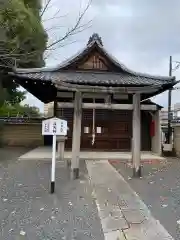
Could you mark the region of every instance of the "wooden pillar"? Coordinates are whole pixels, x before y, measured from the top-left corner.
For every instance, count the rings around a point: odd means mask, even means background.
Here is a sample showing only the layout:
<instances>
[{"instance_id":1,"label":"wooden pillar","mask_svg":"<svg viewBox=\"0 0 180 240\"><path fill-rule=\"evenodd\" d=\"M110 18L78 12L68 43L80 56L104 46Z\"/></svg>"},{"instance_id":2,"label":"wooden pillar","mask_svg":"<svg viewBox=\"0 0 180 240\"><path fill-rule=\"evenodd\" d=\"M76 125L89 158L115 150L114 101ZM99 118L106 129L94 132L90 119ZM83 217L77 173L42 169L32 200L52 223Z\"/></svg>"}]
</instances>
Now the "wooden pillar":
<instances>
[{"instance_id":1,"label":"wooden pillar","mask_svg":"<svg viewBox=\"0 0 180 240\"><path fill-rule=\"evenodd\" d=\"M64 139L63 141L59 141L58 143L58 147L59 159L60 161L64 161Z\"/></svg>"},{"instance_id":2,"label":"wooden pillar","mask_svg":"<svg viewBox=\"0 0 180 240\"><path fill-rule=\"evenodd\" d=\"M72 148L72 159L71 164L72 174L72 178L75 179L79 178L79 158L80 152L81 134L81 128L82 110L82 96L81 92L77 92L75 93L74 108L73 131Z\"/></svg>"},{"instance_id":3,"label":"wooden pillar","mask_svg":"<svg viewBox=\"0 0 180 240\"><path fill-rule=\"evenodd\" d=\"M160 156L161 156L162 152L162 148L161 143L162 145L161 128L160 114L160 110L158 110L154 113L153 118L153 119L155 123L155 134L152 138L152 152Z\"/></svg>"},{"instance_id":4,"label":"wooden pillar","mask_svg":"<svg viewBox=\"0 0 180 240\"><path fill-rule=\"evenodd\" d=\"M58 144L56 145L58 145L58 149L56 150L58 150L59 158L60 161L64 161L64 155L65 141L67 138L66 136L58 136L57 139Z\"/></svg>"},{"instance_id":5,"label":"wooden pillar","mask_svg":"<svg viewBox=\"0 0 180 240\"><path fill-rule=\"evenodd\" d=\"M132 151L133 169L133 176L136 177L141 177L141 166L140 162L141 156L141 116L140 99L140 95L141 94L137 93L133 95L133 136Z\"/></svg>"},{"instance_id":6,"label":"wooden pillar","mask_svg":"<svg viewBox=\"0 0 180 240\"><path fill-rule=\"evenodd\" d=\"M58 108L57 104L57 100L54 100L54 115L53 113L54 117L57 117L57 106Z\"/></svg>"}]
</instances>

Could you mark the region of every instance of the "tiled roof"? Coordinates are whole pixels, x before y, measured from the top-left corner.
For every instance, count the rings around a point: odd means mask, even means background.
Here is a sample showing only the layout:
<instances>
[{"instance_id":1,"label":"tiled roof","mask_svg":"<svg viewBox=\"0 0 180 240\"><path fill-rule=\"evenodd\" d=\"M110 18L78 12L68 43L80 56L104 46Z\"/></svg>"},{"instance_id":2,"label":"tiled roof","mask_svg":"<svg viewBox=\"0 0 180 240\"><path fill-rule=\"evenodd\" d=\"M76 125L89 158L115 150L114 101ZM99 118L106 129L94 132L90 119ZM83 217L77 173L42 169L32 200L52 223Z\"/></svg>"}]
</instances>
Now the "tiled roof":
<instances>
[{"instance_id":1,"label":"tiled roof","mask_svg":"<svg viewBox=\"0 0 180 240\"><path fill-rule=\"evenodd\" d=\"M78 84L97 85L101 86L106 85L112 86L123 85L140 85L146 86L151 85L155 86L174 85L175 81L175 77L171 77L155 76L142 73L135 72L129 69L117 60L110 54L106 50L103 46L102 41L98 34L94 34L90 39L86 47L81 51L71 58L62 63L58 66L53 68L26 69L14 69L14 73L10 74L19 78L23 79L28 79L46 81L50 81L54 82L61 81ZM70 72L67 70L70 65L78 61L88 54L94 47L99 49L100 52L110 60L112 64L113 64L119 69L118 72L94 72L76 71Z\"/></svg>"},{"instance_id":2,"label":"tiled roof","mask_svg":"<svg viewBox=\"0 0 180 240\"><path fill-rule=\"evenodd\" d=\"M43 71L41 72L32 72L30 73L26 72L16 73L16 76L22 78L35 80L48 81L62 81L70 83L80 84L95 85L108 85L112 86L125 85L141 85L146 86L151 85L158 86L170 83L174 80L170 78L166 78L158 77L160 78L155 78L152 76L138 76L128 73L119 73L97 72L91 72L79 71L75 72L61 71Z\"/></svg>"}]
</instances>

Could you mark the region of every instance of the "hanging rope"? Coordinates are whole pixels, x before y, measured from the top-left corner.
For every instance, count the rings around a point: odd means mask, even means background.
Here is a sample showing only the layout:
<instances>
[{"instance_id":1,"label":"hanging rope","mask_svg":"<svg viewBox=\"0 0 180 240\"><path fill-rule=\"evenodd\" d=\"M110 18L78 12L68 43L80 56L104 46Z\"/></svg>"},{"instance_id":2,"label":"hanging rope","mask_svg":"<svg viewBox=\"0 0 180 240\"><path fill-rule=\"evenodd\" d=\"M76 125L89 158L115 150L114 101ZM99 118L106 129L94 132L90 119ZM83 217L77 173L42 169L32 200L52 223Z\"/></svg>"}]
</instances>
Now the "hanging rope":
<instances>
[{"instance_id":1,"label":"hanging rope","mask_svg":"<svg viewBox=\"0 0 180 240\"><path fill-rule=\"evenodd\" d=\"M93 108L93 122L92 126L93 124L92 129L92 145L94 145L95 141L95 108ZM95 99L93 99L93 103L95 103Z\"/></svg>"}]
</instances>

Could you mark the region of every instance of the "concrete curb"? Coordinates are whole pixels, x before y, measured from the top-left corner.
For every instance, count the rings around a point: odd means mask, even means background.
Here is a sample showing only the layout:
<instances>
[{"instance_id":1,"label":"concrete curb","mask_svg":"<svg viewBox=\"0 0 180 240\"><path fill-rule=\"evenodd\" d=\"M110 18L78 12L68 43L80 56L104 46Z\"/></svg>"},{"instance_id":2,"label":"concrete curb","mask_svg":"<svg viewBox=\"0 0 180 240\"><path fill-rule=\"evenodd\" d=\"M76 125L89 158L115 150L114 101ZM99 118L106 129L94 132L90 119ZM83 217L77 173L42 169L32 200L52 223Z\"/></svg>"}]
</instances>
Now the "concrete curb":
<instances>
[{"instance_id":1,"label":"concrete curb","mask_svg":"<svg viewBox=\"0 0 180 240\"><path fill-rule=\"evenodd\" d=\"M158 164L165 163L168 161L165 159L142 159L141 162L141 164ZM111 159L109 160L108 160L110 164L113 163L111 164L115 163L119 163L120 162L126 164L131 164L132 166L132 162L131 160L127 160L123 159L125 160L115 159Z\"/></svg>"},{"instance_id":2,"label":"concrete curb","mask_svg":"<svg viewBox=\"0 0 180 240\"><path fill-rule=\"evenodd\" d=\"M51 161L51 158L49 157L45 158L47 157L36 158L19 156L18 161ZM167 161L168 160L154 159L150 160L148 159L144 159L140 161L142 162L140 163L145 164L155 164L166 163ZM107 159L107 162L108 160L110 164L113 163L121 162L122 163L127 164L131 164L132 162L131 160L125 159ZM90 159L80 158L80 160L90 160L95 161L93 160L100 161L104 161L104 158L97 158L99 159L94 158ZM66 158L63 160L68 160L72 158ZM56 159L58 160L59 157L57 155Z\"/></svg>"}]
</instances>

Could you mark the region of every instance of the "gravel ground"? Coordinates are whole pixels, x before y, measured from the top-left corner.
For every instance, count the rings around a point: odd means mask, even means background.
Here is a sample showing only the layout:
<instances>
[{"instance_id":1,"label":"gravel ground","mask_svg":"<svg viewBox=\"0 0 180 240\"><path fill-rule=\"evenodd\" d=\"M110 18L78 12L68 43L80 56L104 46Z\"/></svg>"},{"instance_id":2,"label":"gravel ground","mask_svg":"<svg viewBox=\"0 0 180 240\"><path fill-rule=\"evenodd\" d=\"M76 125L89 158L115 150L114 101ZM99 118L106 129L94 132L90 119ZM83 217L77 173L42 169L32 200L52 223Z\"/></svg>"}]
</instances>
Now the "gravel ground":
<instances>
[{"instance_id":1,"label":"gravel ground","mask_svg":"<svg viewBox=\"0 0 180 240\"><path fill-rule=\"evenodd\" d=\"M56 193L52 195L49 192L50 166L52 165L48 162L40 162L32 161L22 162L16 160L20 155L27 151L23 149L0 149L0 223L0 240L54 240L59 239L71 240L75 239L80 240L86 240L95 239L102 240L104 239L100 222L96 206L91 196L92 190L89 184L87 176L87 172L83 160L81 166L80 179L75 181L70 180L69 172L62 164L58 163L56 171Z\"/></svg>"},{"instance_id":2,"label":"gravel ground","mask_svg":"<svg viewBox=\"0 0 180 240\"><path fill-rule=\"evenodd\" d=\"M129 183L133 190L138 193L138 194L151 211L154 217L160 221L160 222L166 229L176 240L180 240L180 159L172 159L167 159L167 163L144 164L143 169L143 179L132 179L132 169L129 165L115 161L110 162L121 174Z\"/></svg>"}]
</instances>

